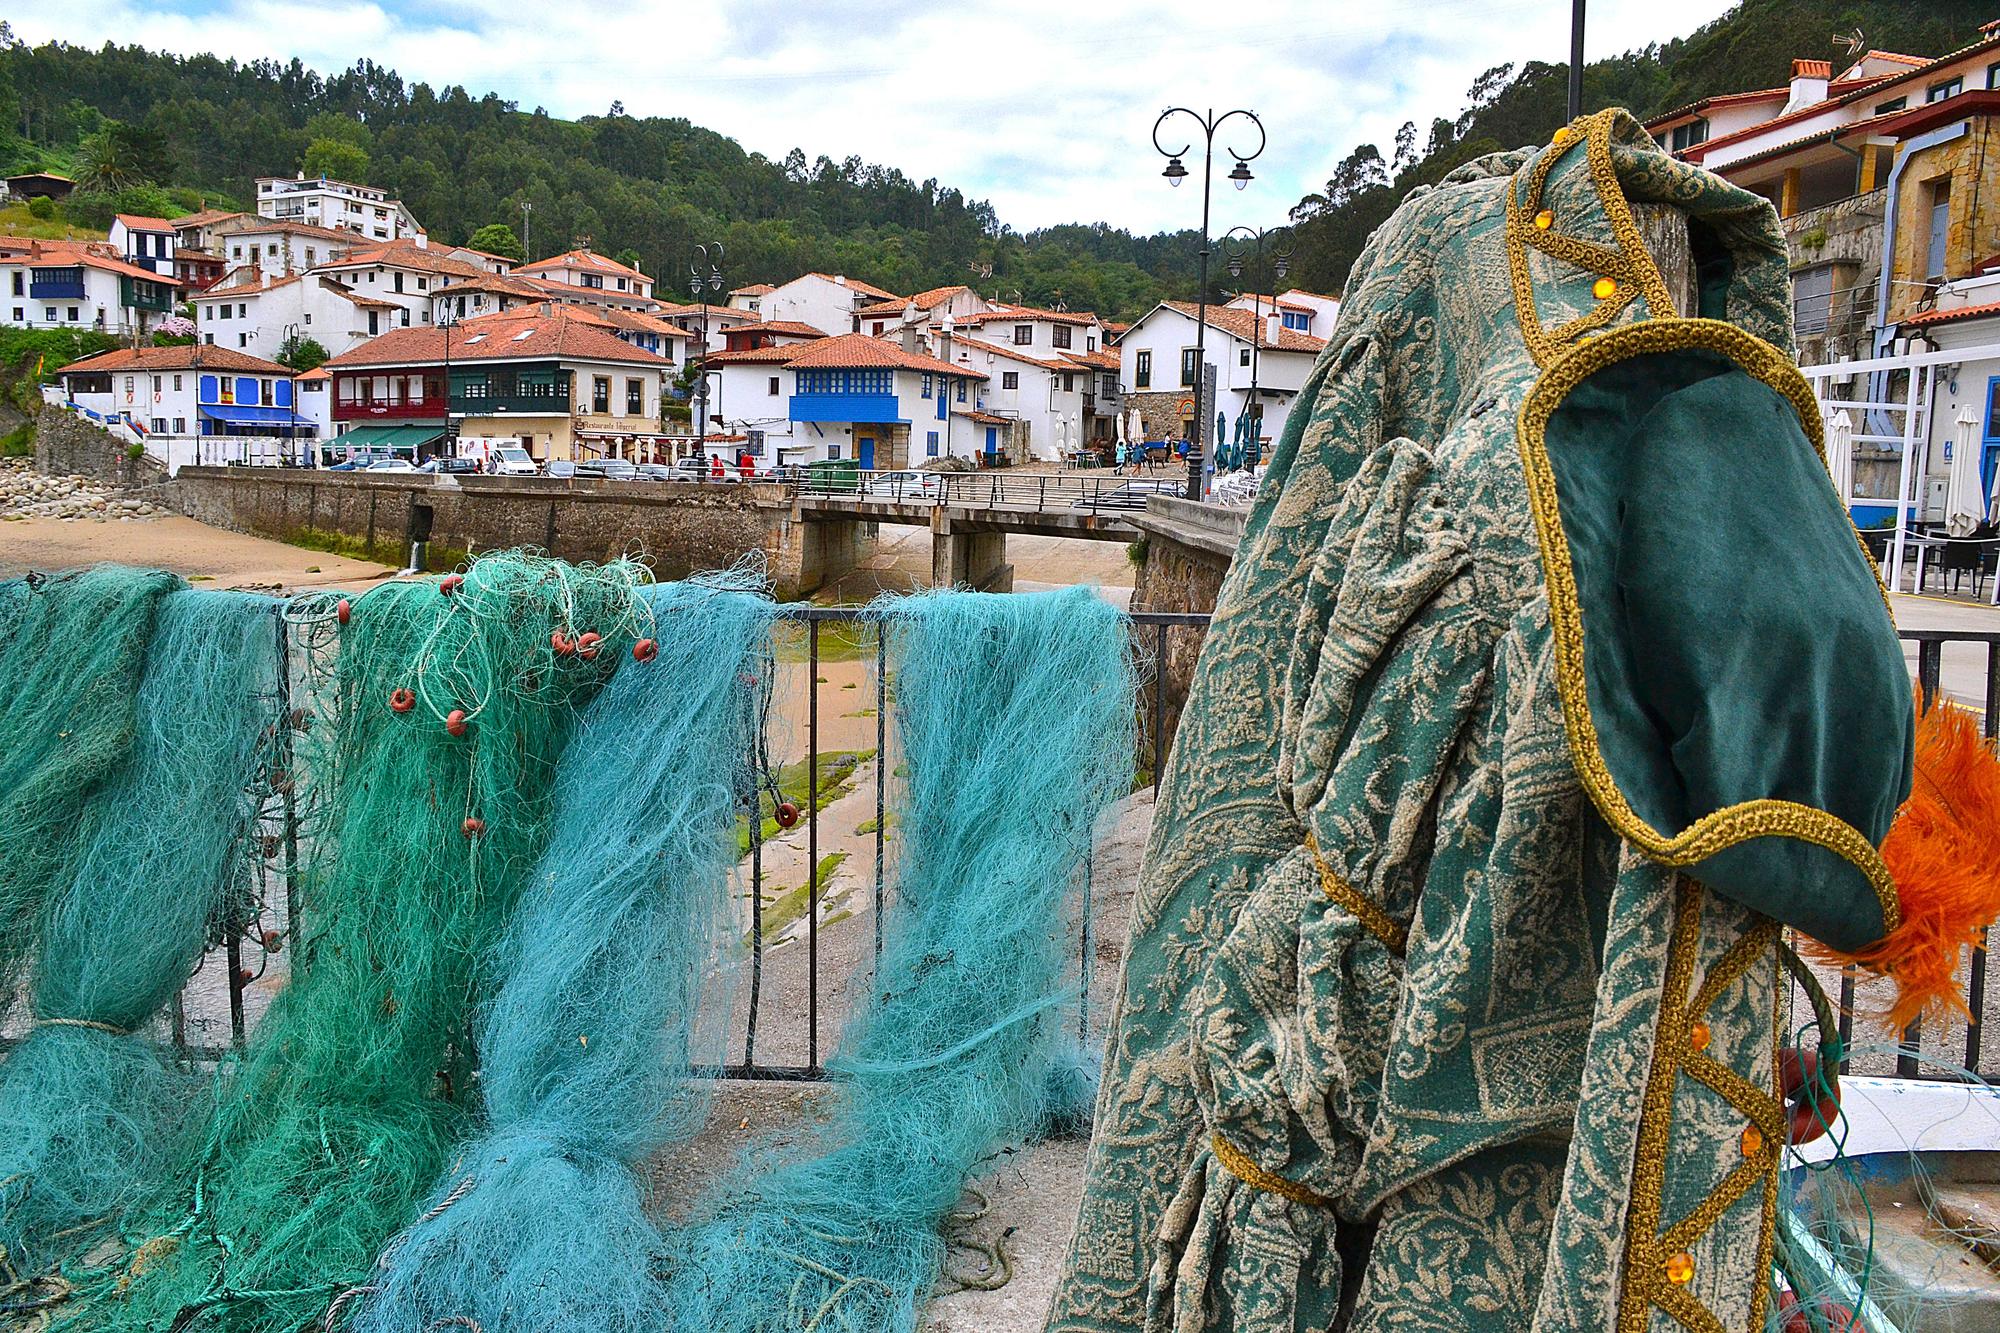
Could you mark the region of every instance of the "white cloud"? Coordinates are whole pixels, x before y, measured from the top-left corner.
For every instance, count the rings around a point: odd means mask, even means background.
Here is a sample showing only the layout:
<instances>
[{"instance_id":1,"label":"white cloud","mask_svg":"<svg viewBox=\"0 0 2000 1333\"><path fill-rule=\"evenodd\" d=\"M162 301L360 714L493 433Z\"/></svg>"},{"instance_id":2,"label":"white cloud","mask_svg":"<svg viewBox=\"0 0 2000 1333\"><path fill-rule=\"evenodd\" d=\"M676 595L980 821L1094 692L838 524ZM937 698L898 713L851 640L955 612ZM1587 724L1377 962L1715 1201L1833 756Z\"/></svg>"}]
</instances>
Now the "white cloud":
<instances>
[{"instance_id":1,"label":"white cloud","mask_svg":"<svg viewBox=\"0 0 2000 1333\"><path fill-rule=\"evenodd\" d=\"M776 159L797 145L810 157L856 155L993 200L1003 220L1022 230L1059 221L1106 221L1143 232L1192 225L1200 214L1194 190L1167 191L1149 134L1167 104L1257 110L1270 136L1246 194L1217 193L1216 224L1274 223L1358 141L1389 147L1399 123L1455 115L1477 73L1500 62L1566 60L1569 6L1556 0L1427 0L1423 3L1273 0L1238 9L1192 0L961 0L941 6L910 0L614 0L549 10L444 0L404 5L337 0L181 0L171 9L141 0L74 0L14 18L23 39L122 43L244 59L297 59L330 73L366 56L416 82L457 83L568 117L603 112L616 99L632 114L682 116ZM1671 13L1641 0L1594 0L1587 52L1596 57L1679 35L1725 11L1730 0L1687 0Z\"/></svg>"}]
</instances>

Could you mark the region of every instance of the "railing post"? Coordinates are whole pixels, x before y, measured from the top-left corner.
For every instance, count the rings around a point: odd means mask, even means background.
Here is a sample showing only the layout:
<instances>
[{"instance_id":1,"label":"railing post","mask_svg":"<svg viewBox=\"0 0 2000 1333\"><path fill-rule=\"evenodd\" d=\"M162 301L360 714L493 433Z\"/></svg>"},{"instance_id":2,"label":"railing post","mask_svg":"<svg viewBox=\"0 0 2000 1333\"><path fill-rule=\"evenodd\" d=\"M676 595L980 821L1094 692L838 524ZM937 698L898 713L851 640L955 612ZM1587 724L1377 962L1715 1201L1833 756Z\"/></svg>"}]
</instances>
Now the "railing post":
<instances>
[{"instance_id":1,"label":"railing post","mask_svg":"<svg viewBox=\"0 0 2000 1333\"><path fill-rule=\"evenodd\" d=\"M808 802L808 910L807 923L808 945L808 1070L819 1070L818 1047L818 904L819 900L818 869L818 822L819 701L818 676L820 666L819 619L809 620Z\"/></svg>"}]
</instances>

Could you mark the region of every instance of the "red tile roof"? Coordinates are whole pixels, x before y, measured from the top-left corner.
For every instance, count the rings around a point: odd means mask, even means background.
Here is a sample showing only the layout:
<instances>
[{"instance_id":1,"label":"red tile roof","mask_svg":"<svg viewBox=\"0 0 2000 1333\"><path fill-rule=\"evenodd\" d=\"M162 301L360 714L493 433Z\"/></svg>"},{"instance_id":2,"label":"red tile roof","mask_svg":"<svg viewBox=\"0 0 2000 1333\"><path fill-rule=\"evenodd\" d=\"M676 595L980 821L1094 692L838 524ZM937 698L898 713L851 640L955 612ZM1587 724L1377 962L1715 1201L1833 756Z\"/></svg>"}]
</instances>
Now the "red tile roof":
<instances>
[{"instance_id":1,"label":"red tile roof","mask_svg":"<svg viewBox=\"0 0 2000 1333\"><path fill-rule=\"evenodd\" d=\"M1255 340L1263 349L1282 352L1300 352L1316 354L1326 347L1325 340L1287 329L1280 329L1276 338L1269 336L1268 330L1259 333L1255 327L1259 320L1253 311L1210 305L1207 310L1207 325L1247 342ZM1161 304L1192 319L1197 316L1198 306L1191 302L1167 301Z\"/></svg>"},{"instance_id":2,"label":"red tile roof","mask_svg":"<svg viewBox=\"0 0 2000 1333\"><path fill-rule=\"evenodd\" d=\"M802 275L819 278L830 283L844 286L868 296L872 296L883 301L901 301L900 297L889 291L849 276L837 276L815 271Z\"/></svg>"},{"instance_id":3,"label":"red tile roof","mask_svg":"<svg viewBox=\"0 0 2000 1333\"><path fill-rule=\"evenodd\" d=\"M111 350L70 363L60 373L205 369L246 372L291 377L292 372L284 366L232 349L200 343L174 346Z\"/></svg>"},{"instance_id":4,"label":"red tile roof","mask_svg":"<svg viewBox=\"0 0 2000 1333\"><path fill-rule=\"evenodd\" d=\"M759 295L768 294L776 289L770 284L765 283L758 283L747 286L731 289L730 295Z\"/></svg>"},{"instance_id":5,"label":"red tile roof","mask_svg":"<svg viewBox=\"0 0 2000 1333\"><path fill-rule=\"evenodd\" d=\"M951 341L955 348L972 350L1000 356L1047 370L1059 371L1065 368L1061 360L1047 360L1005 345L997 344L962 336L954 336Z\"/></svg>"},{"instance_id":6,"label":"red tile roof","mask_svg":"<svg viewBox=\"0 0 2000 1333\"><path fill-rule=\"evenodd\" d=\"M254 214L238 214L239 222L217 223L218 234L223 236L277 234L338 241L350 246L380 244L361 234L349 230L329 228L286 220L265 218Z\"/></svg>"},{"instance_id":7,"label":"red tile roof","mask_svg":"<svg viewBox=\"0 0 2000 1333\"><path fill-rule=\"evenodd\" d=\"M1929 325L1992 314L2000 311L2000 301L1925 312L1905 318L1899 322L1904 327Z\"/></svg>"},{"instance_id":8,"label":"red tile roof","mask_svg":"<svg viewBox=\"0 0 2000 1333\"><path fill-rule=\"evenodd\" d=\"M469 292L484 292L510 295L530 300L546 299L548 293L542 285L509 275L483 273L475 277L458 278L436 289L435 294L441 296Z\"/></svg>"},{"instance_id":9,"label":"red tile roof","mask_svg":"<svg viewBox=\"0 0 2000 1333\"><path fill-rule=\"evenodd\" d=\"M1003 321L1022 322L1045 321L1081 326L1099 325L1100 321L1093 312L1079 312L1057 311L1020 305L1015 305L968 316L958 322L965 324L998 322Z\"/></svg>"},{"instance_id":10,"label":"red tile roof","mask_svg":"<svg viewBox=\"0 0 2000 1333\"><path fill-rule=\"evenodd\" d=\"M1081 366L1094 369L1116 371L1122 368L1121 358L1117 352L1106 350L1101 350L1096 352L1086 353L1065 353L1064 358Z\"/></svg>"},{"instance_id":11,"label":"red tile roof","mask_svg":"<svg viewBox=\"0 0 2000 1333\"><path fill-rule=\"evenodd\" d=\"M319 266L326 270L377 267L394 267L461 278L484 278L496 276L480 266L416 244L413 239L399 239L385 243L372 243L368 248L353 250L340 259Z\"/></svg>"},{"instance_id":12,"label":"red tile roof","mask_svg":"<svg viewBox=\"0 0 2000 1333\"><path fill-rule=\"evenodd\" d=\"M850 333L818 340L789 349L797 354L787 363L794 368L896 368L985 379L990 377L981 372L919 353L907 352L894 344L865 334Z\"/></svg>"},{"instance_id":13,"label":"red tile roof","mask_svg":"<svg viewBox=\"0 0 2000 1333\"><path fill-rule=\"evenodd\" d=\"M605 361L661 366L660 357L631 346L600 325L573 317L566 306L520 308L464 321L449 327L451 360L550 359ZM442 364L447 330L433 325L393 330L329 360L326 364L336 369L370 366Z\"/></svg>"},{"instance_id":14,"label":"red tile roof","mask_svg":"<svg viewBox=\"0 0 2000 1333\"><path fill-rule=\"evenodd\" d=\"M780 320L737 326L738 330L746 328L777 335L812 339L823 338L829 334L815 326L799 321L784 321Z\"/></svg>"},{"instance_id":15,"label":"red tile roof","mask_svg":"<svg viewBox=\"0 0 2000 1333\"><path fill-rule=\"evenodd\" d=\"M627 276L649 282L653 280L638 270L586 249L580 248L537 262L520 266L516 271L527 274L565 270L583 270Z\"/></svg>"},{"instance_id":16,"label":"red tile roof","mask_svg":"<svg viewBox=\"0 0 2000 1333\"><path fill-rule=\"evenodd\" d=\"M120 213L114 215L115 220L125 225L128 230L155 232L173 232L177 224L166 219L141 215L129 215Z\"/></svg>"},{"instance_id":17,"label":"red tile roof","mask_svg":"<svg viewBox=\"0 0 2000 1333\"><path fill-rule=\"evenodd\" d=\"M703 360L704 364L710 366L749 364L788 365L803 349L798 344L779 346L772 346L708 354Z\"/></svg>"},{"instance_id":18,"label":"red tile roof","mask_svg":"<svg viewBox=\"0 0 2000 1333\"><path fill-rule=\"evenodd\" d=\"M248 216L240 212L229 210L211 209L189 214L172 220L172 225L178 230L192 227L209 226L228 220Z\"/></svg>"},{"instance_id":19,"label":"red tile roof","mask_svg":"<svg viewBox=\"0 0 2000 1333\"><path fill-rule=\"evenodd\" d=\"M0 261L28 264L32 266L82 266L172 286L182 285L180 279L128 263L105 243L6 237L0 239Z\"/></svg>"},{"instance_id":20,"label":"red tile roof","mask_svg":"<svg viewBox=\"0 0 2000 1333\"><path fill-rule=\"evenodd\" d=\"M931 289L917 293L907 298L899 298L878 302L861 308L854 313L864 317L900 315L913 303L920 311L928 311L948 302L958 295L967 292L969 288L962 284Z\"/></svg>"}]
</instances>

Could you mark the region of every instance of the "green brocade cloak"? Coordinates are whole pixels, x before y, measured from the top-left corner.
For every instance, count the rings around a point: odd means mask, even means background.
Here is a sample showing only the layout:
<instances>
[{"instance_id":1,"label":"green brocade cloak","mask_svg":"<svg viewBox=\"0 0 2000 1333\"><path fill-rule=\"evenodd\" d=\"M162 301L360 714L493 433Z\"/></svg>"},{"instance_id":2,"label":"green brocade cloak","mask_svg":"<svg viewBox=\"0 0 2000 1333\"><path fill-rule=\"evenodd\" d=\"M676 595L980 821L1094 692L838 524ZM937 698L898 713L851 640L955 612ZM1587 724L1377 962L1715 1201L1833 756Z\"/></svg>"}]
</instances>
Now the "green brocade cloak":
<instances>
[{"instance_id":1,"label":"green brocade cloak","mask_svg":"<svg viewBox=\"0 0 2000 1333\"><path fill-rule=\"evenodd\" d=\"M1664 154L1622 111L1569 125L1549 148L1486 157L1413 194L1370 241L1351 276L1338 326L1284 434L1222 593L1167 768L1138 895L1081 1208L1050 1331L1763 1329L1784 1121L1775 1091L1779 921L1852 949L1896 924L1878 846L1910 780L1910 688L1881 588L1819 461L1817 411L1792 365L1787 251L1769 203ZM1666 204L1686 217L1700 318L1682 318L1634 223L1632 204Z\"/></svg>"}]
</instances>

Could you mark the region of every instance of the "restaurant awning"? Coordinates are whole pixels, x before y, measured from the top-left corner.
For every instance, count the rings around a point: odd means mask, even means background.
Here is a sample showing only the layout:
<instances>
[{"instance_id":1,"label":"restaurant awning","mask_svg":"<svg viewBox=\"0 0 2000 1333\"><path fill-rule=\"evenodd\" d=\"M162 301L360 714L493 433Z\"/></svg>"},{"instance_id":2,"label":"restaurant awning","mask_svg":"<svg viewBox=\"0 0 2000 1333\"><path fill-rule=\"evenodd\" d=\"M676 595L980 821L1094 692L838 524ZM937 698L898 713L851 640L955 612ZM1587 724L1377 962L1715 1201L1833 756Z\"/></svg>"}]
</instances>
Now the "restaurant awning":
<instances>
[{"instance_id":1,"label":"restaurant awning","mask_svg":"<svg viewBox=\"0 0 2000 1333\"><path fill-rule=\"evenodd\" d=\"M335 449L351 449L390 450L398 452L410 451L437 442L444 434L441 427L419 426L357 425L349 428L340 435L327 443L327 447Z\"/></svg>"},{"instance_id":2,"label":"restaurant awning","mask_svg":"<svg viewBox=\"0 0 2000 1333\"><path fill-rule=\"evenodd\" d=\"M312 427L316 424L311 419L300 416L289 408L242 405L204 405L199 408L202 415L211 419L238 426L266 426L293 429L300 427Z\"/></svg>"}]
</instances>

